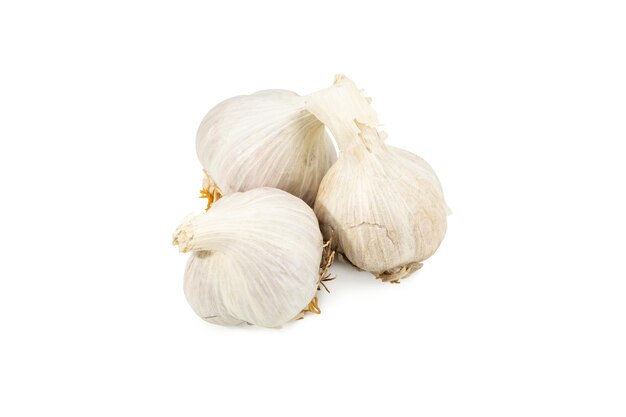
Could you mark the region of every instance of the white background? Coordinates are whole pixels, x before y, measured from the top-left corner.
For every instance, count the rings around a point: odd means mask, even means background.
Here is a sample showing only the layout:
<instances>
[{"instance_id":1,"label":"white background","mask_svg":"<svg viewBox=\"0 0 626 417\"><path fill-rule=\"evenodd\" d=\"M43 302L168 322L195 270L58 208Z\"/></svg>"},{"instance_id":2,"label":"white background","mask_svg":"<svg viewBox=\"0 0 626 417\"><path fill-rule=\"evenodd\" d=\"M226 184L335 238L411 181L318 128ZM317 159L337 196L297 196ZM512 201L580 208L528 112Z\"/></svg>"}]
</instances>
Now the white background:
<instances>
[{"instance_id":1,"label":"white background","mask_svg":"<svg viewBox=\"0 0 626 417\"><path fill-rule=\"evenodd\" d=\"M4 416L238 416L415 415L426 416L626 416L626 247L624 142L626 138L626 15L622 1L528 1L417 2L409 7L395 2L144 2L2 2L0 9L0 171L1 177L0 414ZM273 331L251 327L224 328L202 322L190 309L181 290L185 257L170 245L171 234L184 215L204 207L197 195L202 173L195 155L195 131L204 114L223 98L269 88L286 88L303 94L328 86L337 72L344 72L370 95L389 136L388 142L421 155L436 168L453 211L444 243L423 269L399 285L384 284L339 264L333 270L338 276L320 302L323 313Z\"/></svg>"}]
</instances>

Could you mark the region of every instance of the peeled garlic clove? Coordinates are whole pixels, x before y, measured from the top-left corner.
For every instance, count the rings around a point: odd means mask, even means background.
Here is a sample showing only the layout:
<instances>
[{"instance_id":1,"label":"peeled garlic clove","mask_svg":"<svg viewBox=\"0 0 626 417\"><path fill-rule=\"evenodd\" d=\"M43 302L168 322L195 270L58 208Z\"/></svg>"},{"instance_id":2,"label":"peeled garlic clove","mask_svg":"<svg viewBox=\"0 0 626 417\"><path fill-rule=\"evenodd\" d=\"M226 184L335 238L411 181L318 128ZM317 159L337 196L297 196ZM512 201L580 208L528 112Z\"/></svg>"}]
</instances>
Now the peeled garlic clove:
<instances>
[{"instance_id":1,"label":"peeled garlic clove","mask_svg":"<svg viewBox=\"0 0 626 417\"><path fill-rule=\"evenodd\" d=\"M338 76L333 87L307 96L307 108L329 127L339 146L340 153L337 161L326 174L320 186L315 206L315 211L325 234L333 233L338 249L352 264L386 281L394 281L407 275L421 267L421 262L431 256L439 246L445 235L447 209L440 183L431 167L422 159L406 151L385 145L382 135L377 129L379 119L367 100L352 82L343 76Z\"/></svg>"},{"instance_id":2,"label":"peeled garlic clove","mask_svg":"<svg viewBox=\"0 0 626 417\"><path fill-rule=\"evenodd\" d=\"M323 242L317 219L311 208L301 200L286 192L271 188L260 188L249 191L227 195L214 203L208 212L186 219L174 232L174 243L183 252L192 252L186 268L184 289L187 300L195 312L203 319L216 324L231 325L245 322L266 327L277 327L291 320L304 310L314 297L318 287Z\"/></svg>"},{"instance_id":3,"label":"peeled garlic clove","mask_svg":"<svg viewBox=\"0 0 626 417\"><path fill-rule=\"evenodd\" d=\"M233 97L218 104L204 118L197 132L197 154L205 170L223 195L265 186L279 188L299 197L312 206L323 176L336 159L336 152L321 122L305 109L304 98L293 92L284 90L266 90L249 95Z\"/></svg>"}]
</instances>

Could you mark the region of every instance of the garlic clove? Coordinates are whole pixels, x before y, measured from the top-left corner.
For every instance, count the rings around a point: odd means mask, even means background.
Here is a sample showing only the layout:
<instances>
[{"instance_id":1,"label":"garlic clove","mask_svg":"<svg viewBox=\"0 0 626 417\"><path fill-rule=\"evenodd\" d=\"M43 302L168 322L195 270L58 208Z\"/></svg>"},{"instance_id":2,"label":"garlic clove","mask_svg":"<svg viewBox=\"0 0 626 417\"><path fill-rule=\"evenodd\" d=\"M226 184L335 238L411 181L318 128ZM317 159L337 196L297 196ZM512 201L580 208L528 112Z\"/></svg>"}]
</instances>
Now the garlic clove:
<instances>
[{"instance_id":1,"label":"garlic clove","mask_svg":"<svg viewBox=\"0 0 626 417\"><path fill-rule=\"evenodd\" d=\"M332 142L326 133L323 124L305 108L304 98L291 91L281 90L265 90L249 95L233 97L218 104L205 116L198 129L196 144L198 157L208 175L223 194L249 190L260 187L275 187L286 191L313 205L321 179L336 159L336 153Z\"/></svg>"},{"instance_id":2,"label":"garlic clove","mask_svg":"<svg viewBox=\"0 0 626 417\"><path fill-rule=\"evenodd\" d=\"M193 309L202 319L216 324L231 325L245 322L266 327L277 327L293 319L308 306L315 295L320 281L320 264L323 248L322 238L317 220L311 208L301 200L284 191L271 188L259 188L249 191L227 195L216 201L208 212L187 219L179 226L174 234L174 243L183 252L192 252L185 273L185 295Z\"/></svg>"}]
</instances>

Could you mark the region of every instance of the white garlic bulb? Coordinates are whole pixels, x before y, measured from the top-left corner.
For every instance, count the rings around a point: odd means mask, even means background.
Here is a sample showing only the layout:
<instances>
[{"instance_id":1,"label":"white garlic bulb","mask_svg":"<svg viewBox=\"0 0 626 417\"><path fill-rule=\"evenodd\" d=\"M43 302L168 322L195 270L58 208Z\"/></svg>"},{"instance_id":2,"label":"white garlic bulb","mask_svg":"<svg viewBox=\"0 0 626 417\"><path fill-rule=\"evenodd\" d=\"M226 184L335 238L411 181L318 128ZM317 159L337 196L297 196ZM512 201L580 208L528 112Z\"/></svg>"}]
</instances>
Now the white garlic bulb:
<instances>
[{"instance_id":1,"label":"white garlic bulb","mask_svg":"<svg viewBox=\"0 0 626 417\"><path fill-rule=\"evenodd\" d=\"M223 195L265 186L279 188L299 197L312 206L323 176L336 159L336 151L321 122L304 108L304 98L291 91L281 90L266 90L249 95L239 96L228 99L215 106L204 118L197 132L197 154L206 172Z\"/></svg>"},{"instance_id":2,"label":"white garlic bulb","mask_svg":"<svg viewBox=\"0 0 626 417\"><path fill-rule=\"evenodd\" d=\"M322 236L313 210L300 199L286 192L272 188L259 188L249 191L227 195L219 200L205 213L185 220L174 233L174 244L179 246L181 252L192 251L185 273L184 292L191 307L202 319L216 324L231 325L245 322L266 327L277 327L295 318L314 299L320 280L320 264L323 248Z\"/></svg>"},{"instance_id":3,"label":"white garlic bulb","mask_svg":"<svg viewBox=\"0 0 626 417\"><path fill-rule=\"evenodd\" d=\"M370 272L386 281L397 281L422 266L421 262L431 256L439 246L445 235L447 210L440 184L432 168L422 159L406 151L385 145L384 134L377 130L378 122L376 114L370 105L370 100L362 95L353 82L342 76L338 76L333 86L307 97L307 108L328 126L336 140L340 151L338 159L325 176L320 186L315 206L315 211L325 234L333 232L338 252L359 268Z\"/></svg>"}]
</instances>

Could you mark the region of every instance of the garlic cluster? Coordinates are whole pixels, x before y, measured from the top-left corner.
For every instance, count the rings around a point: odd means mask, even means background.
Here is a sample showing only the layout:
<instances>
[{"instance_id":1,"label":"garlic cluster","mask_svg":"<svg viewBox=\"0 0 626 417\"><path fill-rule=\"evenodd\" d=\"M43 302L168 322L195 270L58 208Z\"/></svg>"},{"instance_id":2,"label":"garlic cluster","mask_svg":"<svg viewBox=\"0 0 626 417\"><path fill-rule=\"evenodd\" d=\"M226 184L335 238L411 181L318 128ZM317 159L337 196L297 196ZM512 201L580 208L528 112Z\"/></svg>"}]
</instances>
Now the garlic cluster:
<instances>
[{"instance_id":1,"label":"garlic cluster","mask_svg":"<svg viewBox=\"0 0 626 417\"><path fill-rule=\"evenodd\" d=\"M276 187L299 197L312 206L323 176L336 159L336 151L321 122L305 109L304 98L291 91L281 90L266 90L249 95L239 96L228 99L215 106L203 119L197 133L196 146L199 159L206 172L221 194L228 194L239 191L245 191L260 187Z\"/></svg>"},{"instance_id":2,"label":"garlic cluster","mask_svg":"<svg viewBox=\"0 0 626 417\"><path fill-rule=\"evenodd\" d=\"M307 109L317 116L330 130L337 142L340 152L338 160L327 173L320 186L314 209L325 234L334 233L337 249L354 265L373 274L386 281L396 281L421 267L421 262L431 256L439 246L445 235L448 211L440 184L432 168L422 159L406 151L386 145L384 139L385 135L377 130L378 120L368 98L364 97L351 80L338 75L333 86L307 97Z\"/></svg>"},{"instance_id":3,"label":"garlic cluster","mask_svg":"<svg viewBox=\"0 0 626 417\"><path fill-rule=\"evenodd\" d=\"M179 246L180 252L192 252L185 273L184 292L189 303L198 316L214 324L231 325L245 322L266 327L277 327L295 318L314 298L320 279L319 271L323 242L317 220L311 208L301 200L286 192L272 188L259 188L245 192L230 194L215 202L207 212L187 219L179 226L174 234L174 244Z\"/></svg>"},{"instance_id":4,"label":"garlic cluster","mask_svg":"<svg viewBox=\"0 0 626 417\"><path fill-rule=\"evenodd\" d=\"M386 281L396 282L419 268L438 248L446 233L448 210L438 178L427 162L412 153L384 144L385 134L378 130L378 118L370 103L353 82L338 75L331 87L306 96L283 90L269 90L229 99L214 107L202 121L197 136L197 152L206 174L201 197L209 199L206 213L188 218L175 230L173 242L183 252L191 252L185 273L185 295L193 310L206 321L224 325L247 323L268 327L278 327L308 311L319 313L316 292L330 278L327 272L334 255L331 245L350 263ZM325 128L329 129L340 152L338 158Z\"/></svg>"}]
</instances>

